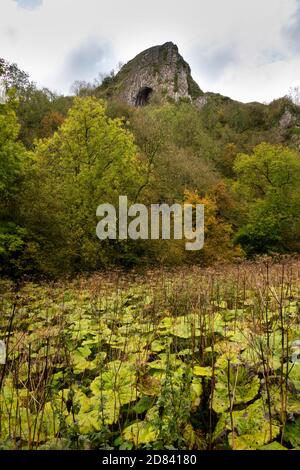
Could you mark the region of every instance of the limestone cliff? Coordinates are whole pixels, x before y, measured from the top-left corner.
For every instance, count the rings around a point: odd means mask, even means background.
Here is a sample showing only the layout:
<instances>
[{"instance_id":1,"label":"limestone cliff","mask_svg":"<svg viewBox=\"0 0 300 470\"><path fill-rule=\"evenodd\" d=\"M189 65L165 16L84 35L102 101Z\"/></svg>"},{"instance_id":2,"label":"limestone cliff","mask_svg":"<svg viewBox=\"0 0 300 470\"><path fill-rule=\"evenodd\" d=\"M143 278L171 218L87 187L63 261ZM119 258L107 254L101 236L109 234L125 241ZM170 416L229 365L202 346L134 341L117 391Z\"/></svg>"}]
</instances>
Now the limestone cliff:
<instances>
[{"instance_id":1,"label":"limestone cliff","mask_svg":"<svg viewBox=\"0 0 300 470\"><path fill-rule=\"evenodd\" d=\"M147 104L150 98L156 95L163 99L172 99L176 101L180 99L186 99L192 101L198 100L204 94L192 77L190 67L179 53L177 46L171 42L168 42L160 46L155 46L143 51L121 68L120 72L114 77L105 81L101 87L100 91L107 97L111 97L119 99L133 106L141 106Z\"/></svg>"}]
</instances>

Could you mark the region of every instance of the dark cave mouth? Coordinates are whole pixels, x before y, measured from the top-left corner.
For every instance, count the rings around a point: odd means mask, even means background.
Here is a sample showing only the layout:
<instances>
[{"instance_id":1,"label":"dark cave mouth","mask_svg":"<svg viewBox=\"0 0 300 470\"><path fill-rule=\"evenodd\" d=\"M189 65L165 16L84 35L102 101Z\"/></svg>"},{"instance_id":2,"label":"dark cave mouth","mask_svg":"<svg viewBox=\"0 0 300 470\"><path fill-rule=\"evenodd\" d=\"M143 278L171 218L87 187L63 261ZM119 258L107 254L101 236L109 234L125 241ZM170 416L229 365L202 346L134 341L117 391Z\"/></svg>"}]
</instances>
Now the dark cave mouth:
<instances>
[{"instance_id":1,"label":"dark cave mouth","mask_svg":"<svg viewBox=\"0 0 300 470\"><path fill-rule=\"evenodd\" d=\"M138 93L136 97L135 104L135 106L144 106L147 104L148 104L150 97L153 92L153 89L147 86L146 86L142 88L141 88Z\"/></svg>"}]
</instances>

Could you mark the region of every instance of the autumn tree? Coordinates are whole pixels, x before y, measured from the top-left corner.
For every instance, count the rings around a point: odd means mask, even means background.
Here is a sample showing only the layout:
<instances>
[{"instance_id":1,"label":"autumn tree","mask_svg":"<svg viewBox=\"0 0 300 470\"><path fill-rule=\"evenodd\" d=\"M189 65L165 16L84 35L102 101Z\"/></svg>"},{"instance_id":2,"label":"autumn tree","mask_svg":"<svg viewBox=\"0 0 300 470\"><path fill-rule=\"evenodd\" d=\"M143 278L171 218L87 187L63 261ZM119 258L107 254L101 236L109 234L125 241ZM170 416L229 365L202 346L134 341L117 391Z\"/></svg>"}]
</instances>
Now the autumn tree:
<instances>
[{"instance_id":1,"label":"autumn tree","mask_svg":"<svg viewBox=\"0 0 300 470\"><path fill-rule=\"evenodd\" d=\"M185 204L192 204L194 207L197 204L203 204L205 213L204 220L204 246L202 250L198 252L189 252L188 257L189 261L195 263L208 264L216 262L222 262L231 261L235 258L243 256L243 252L239 246L233 246L233 230L232 225L221 216L219 210L217 203L217 197L212 194L208 194L203 197L199 196L197 192L187 191L185 193Z\"/></svg>"}]
</instances>

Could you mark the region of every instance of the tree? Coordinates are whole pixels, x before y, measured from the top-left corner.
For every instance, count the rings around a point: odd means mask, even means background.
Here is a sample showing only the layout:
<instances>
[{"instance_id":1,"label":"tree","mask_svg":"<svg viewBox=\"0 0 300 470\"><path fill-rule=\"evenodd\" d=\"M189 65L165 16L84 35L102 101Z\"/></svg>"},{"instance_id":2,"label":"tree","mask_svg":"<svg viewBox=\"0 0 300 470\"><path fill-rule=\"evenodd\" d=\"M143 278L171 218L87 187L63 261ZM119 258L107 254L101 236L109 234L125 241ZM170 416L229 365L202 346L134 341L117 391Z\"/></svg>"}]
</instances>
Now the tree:
<instances>
[{"instance_id":1,"label":"tree","mask_svg":"<svg viewBox=\"0 0 300 470\"><path fill-rule=\"evenodd\" d=\"M30 81L29 76L26 72L20 70L16 64L11 64L3 59L0 59L0 84L2 83L7 96L8 100L15 111L20 125L20 130L19 135L21 140L26 147L30 149L33 147L33 143L35 139L51 136L63 121L68 111L72 104L73 97L65 97L52 92L46 88L39 89L34 82Z\"/></svg>"},{"instance_id":2,"label":"tree","mask_svg":"<svg viewBox=\"0 0 300 470\"><path fill-rule=\"evenodd\" d=\"M25 150L22 145L17 140L20 128L15 114L9 104L0 104L0 273L15 276L19 275L20 261L26 241L26 230L19 225L19 205L20 201L19 194L25 174L26 164L26 155Z\"/></svg>"},{"instance_id":3,"label":"tree","mask_svg":"<svg viewBox=\"0 0 300 470\"><path fill-rule=\"evenodd\" d=\"M149 183L147 187L150 199L157 201L165 201L183 200L185 189L197 190L204 194L217 182L218 176L214 168L213 157L215 153L215 146L202 125L198 109L190 104L183 103L177 104L169 103L159 107L151 105L138 109L131 118L130 123L138 146L145 161Z\"/></svg>"},{"instance_id":4,"label":"tree","mask_svg":"<svg viewBox=\"0 0 300 470\"><path fill-rule=\"evenodd\" d=\"M244 209L240 205L242 226L237 235L236 240L241 243L248 253L266 253L272 251L283 251L299 249L300 245L300 158L297 153L282 146L263 143L255 147L252 155L241 154L236 158L235 168L238 178L236 191L243 199Z\"/></svg>"},{"instance_id":5,"label":"tree","mask_svg":"<svg viewBox=\"0 0 300 470\"><path fill-rule=\"evenodd\" d=\"M8 62L4 59L0 57L0 76L3 80L5 84L7 90L14 88L18 93L23 92L27 89L30 84L29 75L23 71L18 68L17 64Z\"/></svg>"},{"instance_id":6,"label":"tree","mask_svg":"<svg viewBox=\"0 0 300 470\"><path fill-rule=\"evenodd\" d=\"M117 206L119 195L128 195L129 201L133 200L141 181L142 167L137 158L137 153L132 134L124 128L122 120L107 118L105 104L95 98L76 98L67 118L52 138L38 142L34 152L35 168L26 194L27 202L23 215L28 222L34 239L40 247L36 256L41 271L62 270L68 272L96 269L102 265L122 258L129 246L124 243L112 242L102 243L97 239L95 230L97 225L96 210L99 204L108 202Z\"/></svg>"}]
</instances>

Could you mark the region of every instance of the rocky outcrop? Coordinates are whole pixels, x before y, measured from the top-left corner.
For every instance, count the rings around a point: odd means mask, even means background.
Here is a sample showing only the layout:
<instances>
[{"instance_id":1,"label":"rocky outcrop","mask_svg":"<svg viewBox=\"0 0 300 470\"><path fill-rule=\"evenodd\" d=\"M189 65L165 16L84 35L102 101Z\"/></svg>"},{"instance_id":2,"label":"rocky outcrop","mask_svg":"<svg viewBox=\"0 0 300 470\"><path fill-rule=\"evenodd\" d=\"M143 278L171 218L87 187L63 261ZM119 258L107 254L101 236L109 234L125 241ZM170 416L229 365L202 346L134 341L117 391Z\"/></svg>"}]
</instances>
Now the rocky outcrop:
<instances>
[{"instance_id":1,"label":"rocky outcrop","mask_svg":"<svg viewBox=\"0 0 300 470\"><path fill-rule=\"evenodd\" d=\"M279 122L279 125L281 129L285 129L290 128L295 126L297 119L296 117L290 110L286 109Z\"/></svg>"},{"instance_id":2,"label":"rocky outcrop","mask_svg":"<svg viewBox=\"0 0 300 470\"><path fill-rule=\"evenodd\" d=\"M116 98L133 106L144 106L154 95L158 96L162 99L172 99L176 101L183 99L191 101L196 101L203 96L203 92L192 78L190 67L180 54L176 45L171 42L168 42L160 46L155 46L142 52L124 66L116 76L102 85L101 90L106 96Z\"/></svg>"}]
</instances>

